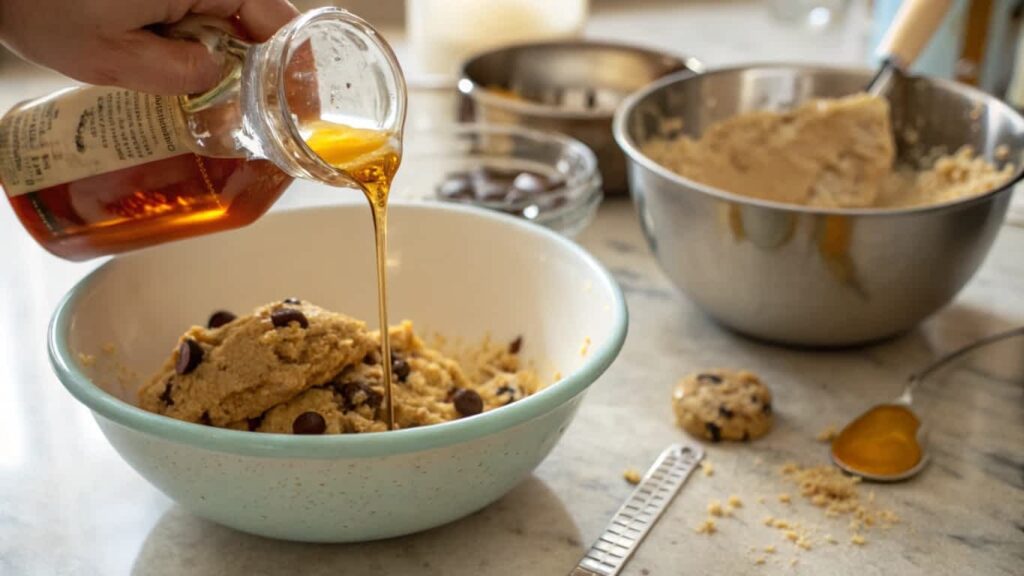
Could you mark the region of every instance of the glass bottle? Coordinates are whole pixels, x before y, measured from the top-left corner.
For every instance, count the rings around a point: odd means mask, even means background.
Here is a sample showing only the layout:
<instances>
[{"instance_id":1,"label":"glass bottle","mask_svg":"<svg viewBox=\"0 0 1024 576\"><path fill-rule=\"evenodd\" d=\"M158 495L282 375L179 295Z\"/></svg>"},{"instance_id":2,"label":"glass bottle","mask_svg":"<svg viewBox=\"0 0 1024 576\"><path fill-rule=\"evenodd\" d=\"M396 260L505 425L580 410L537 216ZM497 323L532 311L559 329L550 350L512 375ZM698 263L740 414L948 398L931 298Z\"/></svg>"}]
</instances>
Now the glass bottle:
<instances>
[{"instance_id":1,"label":"glass bottle","mask_svg":"<svg viewBox=\"0 0 1024 576\"><path fill-rule=\"evenodd\" d=\"M198 41L224 56L224 78L215 88L196 96L159 96L106 87L77 87L19 104L0 119L0 182L22 224L44 248L65 259L79 260L131 250L176 239L240 227L255 221L272 205L294 178L307 178L339 186L359 186L344 168L386 148L398 163L407 95L403 77L392 49L368 23L344 10L326 7L300 15L263 44L246 43L232 22L192 16L164 32L169 36Z\"/></svg>"}]
</instances>

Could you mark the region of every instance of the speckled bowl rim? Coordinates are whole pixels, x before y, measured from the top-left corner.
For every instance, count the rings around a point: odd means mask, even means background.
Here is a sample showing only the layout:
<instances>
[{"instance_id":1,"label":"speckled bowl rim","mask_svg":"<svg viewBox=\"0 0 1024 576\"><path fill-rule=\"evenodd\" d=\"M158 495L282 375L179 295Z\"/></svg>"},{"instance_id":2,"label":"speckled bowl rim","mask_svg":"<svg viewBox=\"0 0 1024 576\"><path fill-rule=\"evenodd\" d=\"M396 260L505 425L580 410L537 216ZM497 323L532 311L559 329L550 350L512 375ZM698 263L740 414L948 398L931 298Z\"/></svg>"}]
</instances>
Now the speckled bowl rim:
<instances>
[{"instance_id":1,"label":"speckled bowl rim","mask_svg":"<svg viewBox=\"0 0 1024 576\"><path fill-rule=\"evenodd\" d=\"M395 202L399 211L437 211L461 213L469 217L490 220L496 226L512 227L560 246L596 272L597 279L612 296L613 324L608 339L594 348L578 369L533 395L500 409L469 418L418 428L388 432L321 436L298 436L230 430L185 422L149 412L116 398L93 383L80 369L67 339L73 314L86 290L113 261L108 261L82 279L65 295L52 316L47 337L50 362L58 378L69 392L97 415L138 432L198 448L246 456L280 458L325 459L379 457L428 450L475 440L543 416L582 393L612 364L624 343L628 326L628 311L621 289L604 266L577 244L553 231L519 219L473 207L442 204L419 204ZM303 214L324 210L365 209L360 203L335 206L294 209L271 214L264 218L302 218Z\"/></svg>"}]
</instances>

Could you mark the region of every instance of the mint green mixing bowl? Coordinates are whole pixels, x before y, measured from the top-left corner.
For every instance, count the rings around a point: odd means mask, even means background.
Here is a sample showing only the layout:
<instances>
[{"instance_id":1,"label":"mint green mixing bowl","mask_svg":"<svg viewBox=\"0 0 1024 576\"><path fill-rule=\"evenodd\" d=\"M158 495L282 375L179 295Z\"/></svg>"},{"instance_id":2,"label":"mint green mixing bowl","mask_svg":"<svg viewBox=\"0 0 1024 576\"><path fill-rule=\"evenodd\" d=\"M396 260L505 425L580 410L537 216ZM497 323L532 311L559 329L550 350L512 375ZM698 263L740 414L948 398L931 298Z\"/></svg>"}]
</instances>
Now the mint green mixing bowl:
<instances>
[{"instance_id":1,"label":"mint green mixing bowl","mask_svg":"<svg viewBox=\"0 0 1024 576\"><path fill-rule=\"evenodd\" d=\"M308 437L241 432L186 423L143 411L134 405L136 387L161 364L180 333L222 307L241 313L263 303L293 295L367 320L377 317L369 209L361 202L349 205L275 213L248 229L156 247L110 260L76 285L55 311L49 334L49 352L56 374L70 393L91 409L103 433L122 457L155 487L193 513L239 530L269 537L312 542L354 542L397 536L431 528L467 515L495 501L524 479L546 456L569 425L587 389L616 358L627 332L627 312L619 287L601 265L576 244L539 226L489 212L447 205L397 205L392 207L389 268L392 319L412 318L420 331L473 341L489 333L496 339L524 338L524 355L550 385L541 392L499 410L440 425L385 433Z\"/></svg>"}]
</instances>

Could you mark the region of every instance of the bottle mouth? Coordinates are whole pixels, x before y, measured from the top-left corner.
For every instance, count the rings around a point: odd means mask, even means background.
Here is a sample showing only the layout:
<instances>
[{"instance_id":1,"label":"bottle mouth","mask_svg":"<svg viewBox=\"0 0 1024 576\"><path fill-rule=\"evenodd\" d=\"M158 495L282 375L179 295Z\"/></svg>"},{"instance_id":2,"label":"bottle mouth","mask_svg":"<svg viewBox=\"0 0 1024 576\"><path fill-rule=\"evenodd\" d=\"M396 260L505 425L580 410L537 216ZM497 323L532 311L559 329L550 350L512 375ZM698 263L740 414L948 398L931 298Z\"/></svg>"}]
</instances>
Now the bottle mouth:
<instances>
[{"instance_id":1,"label":"bottle mouth","mask_svg":"<svg viewBox=\"0 0 1024 576\"><path fill-rule=\"evenodd\" d=\"M343 185L352 182L345 173L314 150L309 144L312 133L324 124L383 134L394 151L400 153L406 113L407 95L403 73L393 50L369 23L345 10L331 6L303 13L287 25L271 39L278 46L274 97L282 114L283 124L297 148L311 177L329 183Z\"/></svg>"}]
</instances>

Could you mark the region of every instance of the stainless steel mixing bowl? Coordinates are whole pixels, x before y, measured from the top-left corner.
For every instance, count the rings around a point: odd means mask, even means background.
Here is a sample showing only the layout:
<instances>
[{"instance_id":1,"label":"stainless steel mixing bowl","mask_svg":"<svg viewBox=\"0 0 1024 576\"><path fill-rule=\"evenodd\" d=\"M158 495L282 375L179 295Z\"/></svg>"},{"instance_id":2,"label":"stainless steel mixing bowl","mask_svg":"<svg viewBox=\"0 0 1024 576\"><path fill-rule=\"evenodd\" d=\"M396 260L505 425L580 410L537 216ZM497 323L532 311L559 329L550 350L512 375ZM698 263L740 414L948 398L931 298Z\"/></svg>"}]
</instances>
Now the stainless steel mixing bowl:
<instances>
[{"instance_id":1,"label":"stainless steel mixing bowl","mask_svg":"<svg viewBox=\"0 0 1024 576\"><path fill-rule=\"evenodd\" d=\"M464 64L459 84L461 121L512 124L566 134L587 144L596 153L605 190L612 194L627 192L626 160L612 137L612 120L616 107L630 94L657 79L674 72L698 73L704 68L693 58L676 56L631 45L592 41L558 41L507 46L477 55Z\"/></svg>"},{"instance_id":2,"label":"stainless steel mixing bowl","mask_svg":"<svg viewBox=\"0 0 1024 576\"><path fill-rule=\"evenodd\" d=\"M718 321L738 331L761 339L797 345L822 346L853 345L892 336L912 327L950 301L981 265L1005 217L1013 184L1020 180L1024 137L1024 119L1010 107L985 93L957 83L929 78L904 78L897 83L890 98L900 160L913 161L935 145L951 151L968 144L997 167L1011 161L1017 168L1008 183L981 196L948 204L896 210L818 209L757 200L715 189L677 175L652 161L639 150L647 140L662 133L665 119L682 119L682 132L695 137L711 124L741 112L762 109L785 109L810 98L842 96L862 90L872 75L867 71L784 65L768 65L714 71L697 76L685 75L666 77L630 97L617 111L614 127L615 138L628 157L630 187L646 237L663 270L678 287Z\"/></svg>"}]
</instances>

